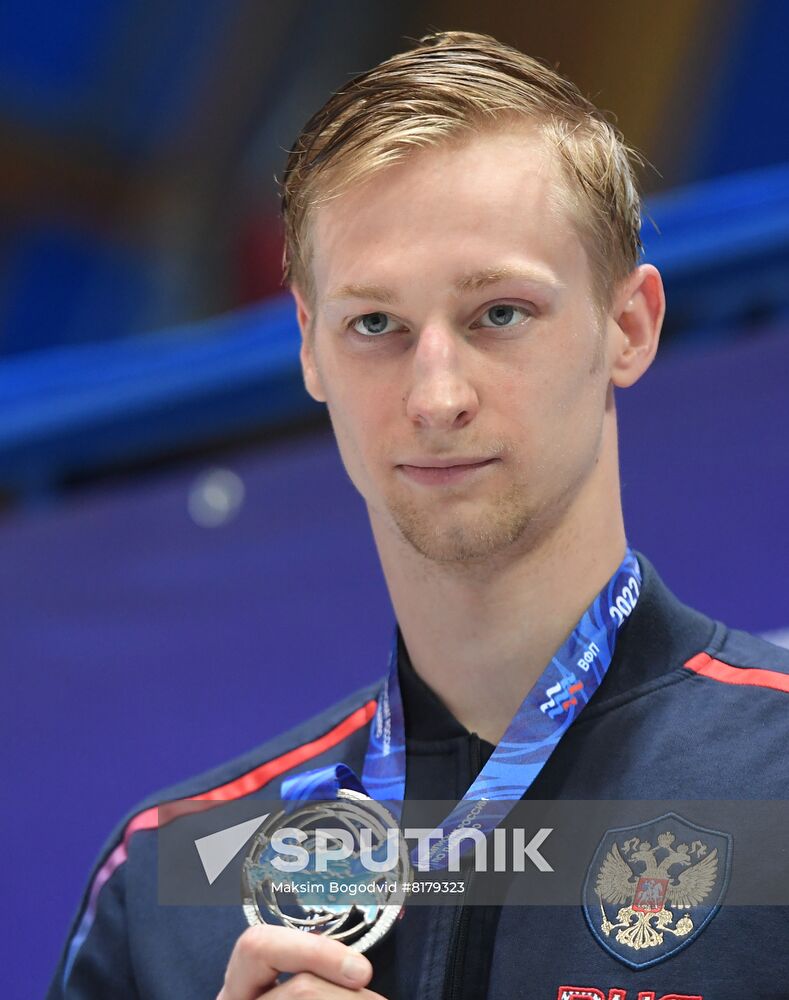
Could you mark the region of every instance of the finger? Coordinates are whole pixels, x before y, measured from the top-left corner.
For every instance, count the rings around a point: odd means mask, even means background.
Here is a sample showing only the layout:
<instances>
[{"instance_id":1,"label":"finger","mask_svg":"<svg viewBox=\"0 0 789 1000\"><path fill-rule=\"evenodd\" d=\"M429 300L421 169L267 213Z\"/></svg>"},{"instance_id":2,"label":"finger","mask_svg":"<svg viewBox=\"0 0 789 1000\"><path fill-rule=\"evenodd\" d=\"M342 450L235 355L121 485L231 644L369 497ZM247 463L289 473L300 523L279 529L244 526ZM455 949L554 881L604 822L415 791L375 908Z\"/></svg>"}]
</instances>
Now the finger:
<instances>
[{"instance_id":1,"label":"finger","mask_svg":"<svg viewBox=\"0 0 789 1000\"><path fill-rule=\"evenodd\" d=\"M367 984L372 974L372 968L368 960L339 942L314 934L305 933L289 928L269 926L256 926L246 930L236 942L226 973L224 986L217 1000L252 1000L267 987L272 986L280 972L312 972L320 978L357 991Z\"/></svg>"},{"instance_id":2,"label":"finger","mask_svg":"<svg viewBox=\"0 0 789 1000\"><path fill-rule=\"evenodd\" d=\"M365 989L361 990L349 989L329 982L311 973L297 973L286 984L276 987L255 999L258 1000L385 1000L381 995Z\"/></svg>"}]
</instances>

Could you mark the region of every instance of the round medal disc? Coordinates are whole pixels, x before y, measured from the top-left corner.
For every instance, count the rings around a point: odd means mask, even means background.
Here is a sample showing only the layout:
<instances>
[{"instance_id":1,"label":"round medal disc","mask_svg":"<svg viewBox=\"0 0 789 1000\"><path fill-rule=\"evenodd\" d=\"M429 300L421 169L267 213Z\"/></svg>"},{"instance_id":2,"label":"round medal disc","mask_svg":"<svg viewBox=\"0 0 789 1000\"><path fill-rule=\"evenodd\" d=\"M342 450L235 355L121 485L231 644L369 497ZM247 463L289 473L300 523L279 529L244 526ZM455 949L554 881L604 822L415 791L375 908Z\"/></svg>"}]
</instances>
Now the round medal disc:
<instances>
[{"instance_id":1,"label":"round medal disc","mask_svg":"<svg viewBox=\"0 0 789 1000\"><path fill-rule=\"evenodd\" d=\"M412 873L408 849L396 819L381 803L351 789L340 789L337 800L312 802L306 801L291 810L282 810L270 816L256 833L242 868L242 905L249 925L273 924L320 934L340 941L363 953L388 935L403 910ZM271 844L278 831L292 828L304 834L296 847L291 837L282 849L291 860L300 847L310 859L304 871L282 870L282 861ZM318 837L324 851L331 853L317 872ZM387 839L394 830L397 835L397 851L393 852ZM387 870L370 870L382 865Z\"/></svg>"}]
</instances>

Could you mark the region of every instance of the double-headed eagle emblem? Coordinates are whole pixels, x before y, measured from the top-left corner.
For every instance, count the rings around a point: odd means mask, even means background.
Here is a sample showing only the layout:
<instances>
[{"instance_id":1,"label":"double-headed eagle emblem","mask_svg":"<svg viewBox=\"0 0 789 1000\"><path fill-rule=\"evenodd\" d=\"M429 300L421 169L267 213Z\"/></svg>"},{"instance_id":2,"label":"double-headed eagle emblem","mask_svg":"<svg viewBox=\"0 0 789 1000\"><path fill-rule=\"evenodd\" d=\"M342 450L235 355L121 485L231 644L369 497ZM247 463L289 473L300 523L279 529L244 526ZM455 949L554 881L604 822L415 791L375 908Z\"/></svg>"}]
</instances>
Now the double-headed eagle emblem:
<instances>
[{"instance_id":1,"label":"double-headed eagle emblem","mask_svg":"<svg viewBox=\"0 0 789 1000\"><path fill-rule=\"evenodd\" d=\"M665 933L681 939L694 931L694 924L689 913L683 913L675 923L675 910L685 910L703 903L711 893L718 877L718 851L699 840L674 846L676 836L666 830L658 835L656 846L634 835L620 846L615 842L605 857L598 873L594 890L598 898L602 917L600 929L607 939L615 932L616 941L627 948L637 951L662 945ZM604 903L620 906L614 922L607 917Z\"/></svg>"}]
</instances>

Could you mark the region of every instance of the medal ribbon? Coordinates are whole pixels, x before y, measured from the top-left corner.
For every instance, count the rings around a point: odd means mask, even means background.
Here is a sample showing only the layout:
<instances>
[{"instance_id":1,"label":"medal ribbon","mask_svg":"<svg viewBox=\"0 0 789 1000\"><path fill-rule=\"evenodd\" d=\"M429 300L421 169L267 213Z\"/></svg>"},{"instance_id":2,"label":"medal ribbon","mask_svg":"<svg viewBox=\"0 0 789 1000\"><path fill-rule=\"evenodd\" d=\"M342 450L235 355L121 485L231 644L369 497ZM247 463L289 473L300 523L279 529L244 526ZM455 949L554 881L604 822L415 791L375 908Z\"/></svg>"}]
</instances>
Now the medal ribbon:
<instances>
[{"instance_id":1,"label":"medal ribbon","mask_svg":"<svg viewBox=\"0 0 789 1000\"><path fill-rule=\"evenodd\" d=\"M641 572L633 551L628 547L622 563L588 608L566 641L562 644L520 706L492 755L459 803L441 825L445 837L430 854L445 857L442 845L453 831L472 823L486 835L499 825L534 782L556 746L602 682L613 657L618 631L634 609L640 592ZM309 771L282 782L282 798L295 802L307 799L335 799L340 788L349 788L386 803L395 812L404 799L406 754L404 715L397 670L397 635L395 631L386 680L381 691L371 728L361 782L345 763ZM439 862L430 867L443 867Z\"/></svg>"}]
</instances>

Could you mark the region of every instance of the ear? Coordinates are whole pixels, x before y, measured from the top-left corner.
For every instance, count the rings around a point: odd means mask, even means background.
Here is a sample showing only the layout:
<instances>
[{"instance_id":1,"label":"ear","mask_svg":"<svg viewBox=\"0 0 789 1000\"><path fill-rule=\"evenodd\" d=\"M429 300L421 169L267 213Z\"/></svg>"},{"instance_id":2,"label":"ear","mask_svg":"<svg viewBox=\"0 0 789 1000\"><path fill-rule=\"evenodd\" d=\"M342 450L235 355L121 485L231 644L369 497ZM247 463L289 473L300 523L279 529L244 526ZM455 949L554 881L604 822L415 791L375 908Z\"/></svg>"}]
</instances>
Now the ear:
<instances>
[{"instance_id":1,"label":"ear","mask_svg":"<svg viewBox=\"0 0 789 1000\"><path fill-rule=\"evenodd\" d=\"M315 356L314 343L313 313L307 303L307 299L298 287L294 285L291 289L296 305L297 319L301 334L300 359L305 387L310 396L318 402L327 402L323 387Z\"/></svg>"},{"instance_id":2,"label":"ear","mask_svg":"<svg viewBox=\"0 0 789 1000\"><path fill-rule=\"evenodd\" d=\"M665 296L661 277L654 265L644 264L636 268L621 284L617 290L609 318L615 324L611 340L615 353L611 363L611 380L616 387L625 388L634 384L650 366L656 354L665 311Z\"/></svg>"}]
</instances>

